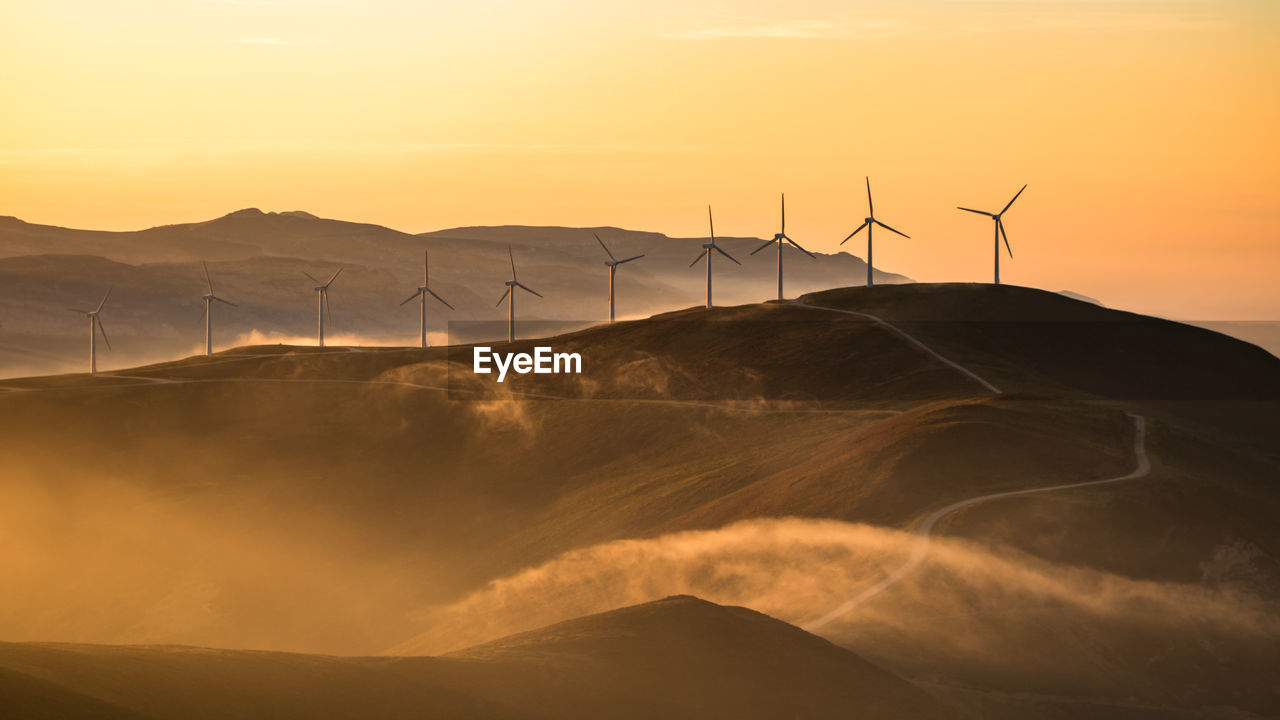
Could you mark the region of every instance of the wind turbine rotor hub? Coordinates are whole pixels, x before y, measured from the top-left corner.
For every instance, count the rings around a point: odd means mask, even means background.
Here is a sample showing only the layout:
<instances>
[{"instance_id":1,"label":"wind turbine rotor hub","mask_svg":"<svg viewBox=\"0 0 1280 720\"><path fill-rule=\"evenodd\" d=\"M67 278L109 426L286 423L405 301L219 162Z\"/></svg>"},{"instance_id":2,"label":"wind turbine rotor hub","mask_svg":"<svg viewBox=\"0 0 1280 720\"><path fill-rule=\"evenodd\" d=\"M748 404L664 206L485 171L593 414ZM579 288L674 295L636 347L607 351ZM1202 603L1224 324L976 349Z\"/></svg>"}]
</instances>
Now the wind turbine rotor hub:
<instances>
[{"instance_id":1,"label":"wind turbine rotor hub","mask_svg":"<svg viewBox=\"0 0 1280 720\"><path fill-rule=\"evenodd\" d=\"M864 219L864 223L869 224L875 222L875 219L872 217L867 217L865 218Z\"/></svg>"},{"instance_id":2,"label":"wind turbine rotor hub","mask_svg":"<svg viewBox=\"0 0 1280 720\"><path fill-rule=\"evenodd\" d=\"M703 245L702 243L702 248L706 249L710 249L715 247L713 243L704 243Z\"/></svg>"}]
</instances>

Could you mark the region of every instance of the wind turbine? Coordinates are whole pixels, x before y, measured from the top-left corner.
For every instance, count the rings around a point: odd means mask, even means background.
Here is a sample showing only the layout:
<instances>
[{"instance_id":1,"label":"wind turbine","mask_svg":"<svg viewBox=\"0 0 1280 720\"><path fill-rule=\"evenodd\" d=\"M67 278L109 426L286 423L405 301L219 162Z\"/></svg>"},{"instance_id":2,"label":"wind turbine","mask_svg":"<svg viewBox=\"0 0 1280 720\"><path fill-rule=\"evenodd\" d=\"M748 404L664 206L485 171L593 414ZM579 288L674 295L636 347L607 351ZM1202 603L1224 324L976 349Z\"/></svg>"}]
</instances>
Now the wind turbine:
<instances>
[{"instance_id":1,"label":"wind turbine","mask_svg":"<svg viewBox=\"0 0 1280 720\"><path fill-rule=\"evenodd\" d=\"M874 217L874 209L869 181L869 176L866 181L869 209L869 215L864 219L864 223L847 236L840 244L842 245L853 237L865 227L868 234L868 243L866 260L867 270L867 277L866 286L871 288L874 284L873 275L872 243L873 227L878 225L905 238L910 237L885 224Z\"/></svg>"},{"instance_id":2,"label":"wind turbine","mask_svg":"<svg viewBox=\"0 0 1280 720\"><path fill-rule=\"evenodd\" d=\"M1008 253L1011 259L1012 254L1002 220L1003 214L1008 211L1011 206L1025 189L1027 185L1025 184L999 213L993 213L957 206L959 209L978 214L987 216L993 219L995 236L994 247L994 284L1000 284L999 267L999 247L1002 236Z\"/></svg>"},{"instance_id":3,"label":"wind turbine","mask_svg":"<svg viewBox=\"0 0 1280 720\"><path fill-rule=\"evenodd\" d=\"M777 269L778 291L778 301L783 300L783 249L784 243L789 243L810 257L816 259L814 255L803 248L785 234L785 194L782 194L781 230L771 239L751 253L751 256L767 248L772 244L777 243Z\"/></svg>"},{"instance_id":4,"label":"wind turbine","mask_svg":"<svg viewBox=\"0 0 1280 720\"><path fill-rule=\"evenodd\" d=\"M211 355L211 309L213 301L218 301L233 307L239 307L234 303L232 303L215 295L209 273L207 267L207 263L202 263L204 267L204 271L208 287L208 293L203 296L204 306L205 342L205 356Z\"/></svg>"},{"instance_id":5,"label":"wind turbine","mask_svg":"<svg viewBox=\"0 0 1280 720\"><path fill-rule=\"evenodd\" d=\"M87 311L76 309L69 309L73 312L84 314L90 321L89 365L91 374L96 374L96 334L100 332L109 350L111 346L100 318L100 314L111 293L111 289L108 290L94 311Z\"/></svg>"},{"instance_id":6,"label":"wind turbine","mask_svg":"<svg viewBox=\"0 0 1280 720\"><path fill-rule=\"evenodd\" d=\"M593 232L595 238L610 258L605 264L609 269L609 323L614 322L615 316L615 302L614 283L617 266L644 257L644 254L620 260L616 259L608 248L598 236L599 235Z\"/></svg>"},{"instance_id":7,"label":"wind turbine","mask_svg":"<svg viewBox=\"0 0 1280 720\"><path fill-rule=\"evenodd\" d=\"M423 284L417 288L415 293L401 303L401 307L415 299L420 299L420 345L423 349L427 347L426 339L427 335L426 326L426 296L429 294L450 309L455 310L450 304L429 288L428 277L428 251L424 250L424 277Z\"/></svg>"},{"instance_id":8,"label":"wind turbine","mask_svg":"<svg viewBox=\"0 0 1280 720\"><path fill-rule=\"evenodd\" d=\"M708 213L710 229L710 242L702 244L703 252L690 264L691 268L705 257L707 261L706 274L706 284L707 288L706 303L707 308L712 308L712 250L718 252L737 264L742 264L719 247L715 242L714 227L711 208L708 204Z\"/></svg>"},{"instance_id":9,"label":"wind turbine","mask_svg":"<svg viewBox=\"0 0 1280 720\"><path fill-rule=\"evenodd\" d=\"M505 282L506 289L495 306L500 306L503 301L509 298L508 329L508 343L514 342L515 302L515 294L514 290L518 287L541 298L541 294L524 285L518 281L511 248L509 245L509 257L511 265L512 275L512 279Z\"/></svg>"},{"instance_id":10,"label":"wind turbine","mask_svg":"<svg viewBox=\"0 0 1280 720\"><path fill-rule=\"evenodd\" d=\"M324 347L325 316L329 315L328 289L346 267L342 266L322 285L319 280L304 271L302 273L318 285L313 288L317 294L318 326L318 347Z\"/></svg>"}]
</instances>

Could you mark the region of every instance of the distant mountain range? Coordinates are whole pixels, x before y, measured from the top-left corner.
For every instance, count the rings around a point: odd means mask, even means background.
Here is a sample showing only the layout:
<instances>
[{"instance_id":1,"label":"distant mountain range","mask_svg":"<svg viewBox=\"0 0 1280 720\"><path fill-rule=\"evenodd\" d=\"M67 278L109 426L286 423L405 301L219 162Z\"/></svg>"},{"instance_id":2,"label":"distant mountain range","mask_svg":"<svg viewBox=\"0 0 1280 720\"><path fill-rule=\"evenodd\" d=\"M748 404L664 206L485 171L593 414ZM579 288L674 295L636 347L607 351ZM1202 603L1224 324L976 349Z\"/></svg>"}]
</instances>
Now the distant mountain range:
<instances>
[{"instance_id":1,"label":"distant mountain range","mask_svg":"<svg viewBox=\"0 0 1280 720\"><path fill-rule=\"evenodd\" d=\"M399 306L422 280L423 250L431 251L432 287L457 309L432 306L427 324L437 343L443 341L447 321L503 320L506 310L494 306L510 274L506 248L513 247L521 279L546 297L522 299L518 314L522 318L596 322L608 316L606 256L592 236L597 233L617 255L646 255L617 272L618 317L635 317L702 304L705 292L704 270L690 267L704 238L678 238L611 227L587 228L506 226L457 228L413 235L377 225L320 218L302 211L271 213L246 208L209 221L122 232L82 230L27 223L14 217L0 217L0 376L78 371L87 363L86 323L66 310L94 306L110 286L114 291L102 318L113 345L99 355L100 367L111 368L192 354L202 347L201 296L206 290L201 263L206 261L219 295L239 304L239 308L216 307L214 347L253 342L313 342L316 322L312 284L302 272L325 277L341 266L348 267L331 292L332 322L328 330L336 342L405 345L417 343L417 306ZM725 305L760 301L776 295L776 269L773 250L748 258L761 241L755 238L718 238L724 248L743 263L740 267L720 258L715 267L715 301ZM847 253L818 254L815 261L790 248L785 251L787 295L864 282L865 262ZM877 271L878 283L909 282L905 276Z\"/></svg>"}]
</instances>

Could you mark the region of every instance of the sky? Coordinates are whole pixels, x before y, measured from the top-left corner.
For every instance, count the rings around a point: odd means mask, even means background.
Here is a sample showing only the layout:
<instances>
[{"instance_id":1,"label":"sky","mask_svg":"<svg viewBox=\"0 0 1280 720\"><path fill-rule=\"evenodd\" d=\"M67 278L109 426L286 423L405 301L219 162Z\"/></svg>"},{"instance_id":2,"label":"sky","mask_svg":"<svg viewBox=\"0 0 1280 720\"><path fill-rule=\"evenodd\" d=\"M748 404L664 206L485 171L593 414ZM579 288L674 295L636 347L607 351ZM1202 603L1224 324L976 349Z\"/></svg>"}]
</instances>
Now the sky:
<instances>
[{"instance_id":1,"label":"sky","mask_svg":"<svg viewBox=\"0 0 1280 720\"><path fill-rule=\"evenodd\" d=\"M778 193L788 193L788 234L812 251L866 253L864 239L838 244L867 214L864 177L871 176L879 219L912 236L877 235L876 266L923 281L990 281L993 249L990 220L954 209L958 205L998 211L1024 183L1029 186L1005 219L1014 254L1000 263L1003 282L1084 293L1113 306L1182 319L1280 320L1280 4L1258 0L810 0L705 3L566 0L6 0L0 14L0 213L43 224L100 229L129 229L209 219L243 207L307 212L419 232L464 225L616 226L683 236L705 235L705 205L716 207L717 234L768 237L778 228Z\"/></svg>"}]
</instances>

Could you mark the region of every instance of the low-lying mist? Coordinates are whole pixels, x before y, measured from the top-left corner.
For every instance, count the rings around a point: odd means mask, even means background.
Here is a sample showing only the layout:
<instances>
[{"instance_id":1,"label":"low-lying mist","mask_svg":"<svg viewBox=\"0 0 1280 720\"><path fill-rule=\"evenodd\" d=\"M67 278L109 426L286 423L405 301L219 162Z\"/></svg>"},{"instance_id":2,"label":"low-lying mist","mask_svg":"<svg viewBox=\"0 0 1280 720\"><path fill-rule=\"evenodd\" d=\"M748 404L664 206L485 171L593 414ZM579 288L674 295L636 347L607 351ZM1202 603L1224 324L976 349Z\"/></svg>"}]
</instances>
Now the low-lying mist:
<instances>
[{"instance_id":1,"label":"low-lying mist","mask_svg":"<svg viewBox=\"0 0 1280 720\"><path fill-rule=\"evenodd\" d=\"M0 573L5 591L0 592L0 639L8 641L54 641L126 644L176 644L321 652L355 652L403 637L410 613L424 602L424 590L448 573L435 574L430 557L366 546L343 522L314 507L270 508L230 497L213 482L198 488L182 485L165 492L144 490L132 483L100 476L93 488L71 489L8 477L0 490Z\"/></svg>"},{"instance_id":2,"label":"low-lying mist","mask_svg":"<svg viewBox=\"0 0 1280 720\"><path fill-rule=\"evenodd\" d=\"M390 653L442 653L574 617L684 592L722 604L746 606L802 626L829 613L898 569L922 543L928 543L928 558L918 570L814 631L908 675L1058 692L1127 693L1145 684L1165 690L1187 678L1199 678L1197 688L1213 695L1223 682L1246 694L1259 686L1252 674L1280 659L1280 615L1275 604L1247 594L1183 584L1140 581L1089 569L1051 564L1017 552L953 539L923 539L909 532L827 520L773 519L740 522L718 530L685 532L650 539L618 541L567 553L552 561L495 582L458 603L434 610L422 619L429 630Z\"/></svg>"}]
</instances>

